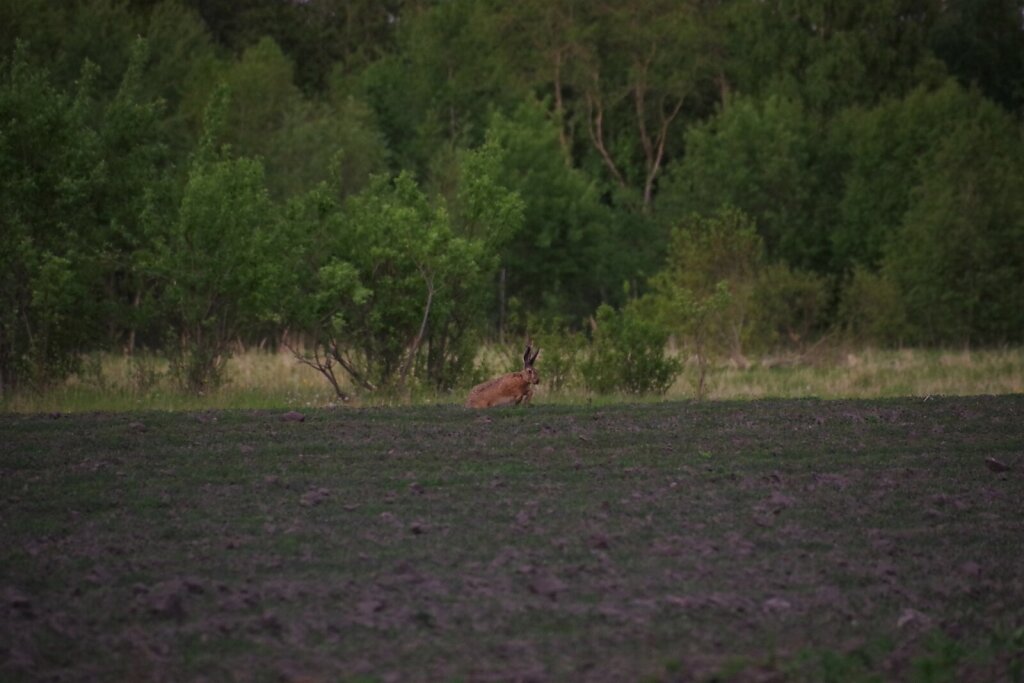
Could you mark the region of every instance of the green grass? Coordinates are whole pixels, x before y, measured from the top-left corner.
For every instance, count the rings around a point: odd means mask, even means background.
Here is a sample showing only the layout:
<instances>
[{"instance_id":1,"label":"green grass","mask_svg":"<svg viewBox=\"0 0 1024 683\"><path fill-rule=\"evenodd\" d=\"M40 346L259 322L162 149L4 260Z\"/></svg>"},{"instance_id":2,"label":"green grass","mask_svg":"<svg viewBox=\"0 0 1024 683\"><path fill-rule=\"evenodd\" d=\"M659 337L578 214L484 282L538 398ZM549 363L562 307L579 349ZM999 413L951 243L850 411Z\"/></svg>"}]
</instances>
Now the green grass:
<instances>
[{"instance_id":1,"label":"green grass","mask_svg":"<svg viewBox=\"0 0 1024 683\"><path fill-rule=\"evenodd\" d=\"M283 421L283 409L0 416L0 525L6 548L0 559L0 678L324 680L458 680L539 678L605 680L981 681L1020 680L1024 651L1021 507L1024 490L1024 396L824 401L800 400L641 403L601 406L547 405L479 413L448 405L363 409L307 409L305 423ZM1011 466L1009 473L991 472L984 463L991 456Z\"/></svg>"}]
</instances>

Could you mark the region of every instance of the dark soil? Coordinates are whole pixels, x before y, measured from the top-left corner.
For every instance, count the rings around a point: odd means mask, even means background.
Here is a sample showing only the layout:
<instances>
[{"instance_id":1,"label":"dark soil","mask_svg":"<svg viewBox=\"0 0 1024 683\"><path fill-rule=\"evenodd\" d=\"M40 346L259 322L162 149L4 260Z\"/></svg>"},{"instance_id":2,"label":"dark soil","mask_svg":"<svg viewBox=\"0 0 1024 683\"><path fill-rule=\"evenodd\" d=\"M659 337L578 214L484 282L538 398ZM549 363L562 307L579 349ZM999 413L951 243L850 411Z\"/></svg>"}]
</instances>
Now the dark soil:
<instances>
[{"instance_id":1,"label":"dark soil","mask_svg":"<svg viewBox=\"0 0 1024 683\"><path fill-rule=\"evenodd\" d=\"M1024 679L1024 396L862 402L768 401L745 403L667 403L596 408L544 406L479 413L457 407L381 410L307 411L301 420L271 412L0 416L0 680L471 680L999 681Z\"/></svg>"}]
</instances>

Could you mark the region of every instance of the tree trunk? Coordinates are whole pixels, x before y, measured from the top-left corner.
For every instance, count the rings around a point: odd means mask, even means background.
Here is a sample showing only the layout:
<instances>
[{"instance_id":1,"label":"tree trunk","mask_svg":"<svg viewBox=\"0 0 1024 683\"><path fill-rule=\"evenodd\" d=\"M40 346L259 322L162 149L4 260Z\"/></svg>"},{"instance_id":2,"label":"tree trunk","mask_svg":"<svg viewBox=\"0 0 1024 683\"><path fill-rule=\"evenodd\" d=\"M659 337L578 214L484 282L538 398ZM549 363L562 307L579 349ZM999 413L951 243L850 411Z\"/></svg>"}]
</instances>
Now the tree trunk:
<instances>
[{"instance_id":1,"label":"tree trunk","mask_svg":"<svg viewBox=\"0 0 1024 683\"><path fill-rule=\"evenodd\" d=\"M400 372L399 387L404 387L406 380L414 362L424 337L432 305L432 301L436 291L432 278L424 278L427 282L427 297L424 308L424 312L418 332L411 345L405 362Z\"/></svg>"},{"instance_id":2,"label":"tree trunk","mask_svg":"<svg viewBox=\"0 0 1024 683\"><path fill-rule=\"evenodd\" d=\"M499 277L499 319L498 323L499 343L503 346L505 342L506 301L506 277L507 271L505 267L501 267Z\"/></svg>"}]
</instances>

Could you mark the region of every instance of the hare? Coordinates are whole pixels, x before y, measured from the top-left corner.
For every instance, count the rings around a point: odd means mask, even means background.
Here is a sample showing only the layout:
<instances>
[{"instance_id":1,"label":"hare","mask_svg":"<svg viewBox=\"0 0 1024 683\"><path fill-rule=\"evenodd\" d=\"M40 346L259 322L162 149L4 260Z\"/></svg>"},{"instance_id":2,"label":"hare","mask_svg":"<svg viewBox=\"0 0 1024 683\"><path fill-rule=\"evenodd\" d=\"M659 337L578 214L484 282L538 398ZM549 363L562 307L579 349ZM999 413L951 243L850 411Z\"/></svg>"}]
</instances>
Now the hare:
<instances>
[{"instance_id":1,"label":"hare","mask_svg":"<svg viewBox=\"0 0 1024 683\"><path fill-rule=\"evenodd\" d=\"M487 408L515 404L528 403L532 397L535 385L540 383L539 375L533 367L539 353L539 348L531 355L531 345L527 344L524 356L524 367L522 371L510 373L482 383L470 390L465 406L471 408Z\"/></svg>"}]
</instances>

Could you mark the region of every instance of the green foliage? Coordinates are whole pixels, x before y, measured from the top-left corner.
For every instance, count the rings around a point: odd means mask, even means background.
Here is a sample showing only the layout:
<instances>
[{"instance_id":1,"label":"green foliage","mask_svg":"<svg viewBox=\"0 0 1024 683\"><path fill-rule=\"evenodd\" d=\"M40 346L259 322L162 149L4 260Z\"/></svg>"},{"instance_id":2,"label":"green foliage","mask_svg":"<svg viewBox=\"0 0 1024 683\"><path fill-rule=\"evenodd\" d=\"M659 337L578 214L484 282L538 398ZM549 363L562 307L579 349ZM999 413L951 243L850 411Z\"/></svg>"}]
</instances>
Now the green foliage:
<instances>
[{"instance_id":1,"label":"green foliage","mask_svg":"<svg viewBox=\"0 0 1024 683\"><path fill-rule=\"evenodd\" d=\"M58 80L68 84L77 77L84 63L89 62L97 66L95 89L104 96L109 96L116 92L125 66L130 59L133 46L139 35L141 22L139 15L131 10L127 3L120 0L88 0L83 2L64 3L62 15L56 25L60 27L59 47L54 57L54 74Z\"/></svg>"},{"instance_id":2,"label":"green foliage","mask_svg":"<svg viewBox=\"0 0 1024 683\"><path fill-rule=\"evenodd\" d=\"M458 167L455 193L446 203L454 235L461 239L449 251L453 273L445 290L446 296L439 301L427 331L429 345L426 372L432 386L446 390L455 386L471 367L482 334L486 333L487 314L496 299L495 277L501 251L524 229L523 199L503 182L502 174L505 152L495 139L489 138L480 148L461 152L458 156Z\"/></svg>"},{"instance_id":3,"label":"green foliage","mask_svg":"<svg viewBox=\"0 0 1024 683\"><path fill-rule=\"evenodd\" d=\"M456 187L454 192L446 196L454 228L460 236L483 241L488 248L495 251L505 246L522 228L524 217L524 203L519 194L508 187L504 177L504 166L506 151L497 137L489 136L485 142L475 149L460 151L457 157Z\"/></svg>"},{"instance_id":4,"label":"green foliage","mask_svg":"<svg viewBox=\"0 0 1024 683\"><path fill-rule=\"evenodd\" d=\"M269 189L276 198L289 198L307 191L318 183L332 180L342 196L355 193L367 184L369 175L384 171L387 152L371 113L363 103L349 95L335 94L321 102L307 99L295 84L292 63L272 39L264 38L244 51L238 62L227 65L220 76L232 95L223 138L239 155L261 158L267 171Z\"/></svg>"},{"instance_id":5,"label":"green foliage","mask_svg":"<svg viewBox=\"0 0 1024 683\"><path fill-rule=\"evenodd\" d=\"M515 84L500 80L502 65L497 59L499 53L493 46L500 41L494 16L484 4L468 0L455 0L409 11L399 25L397 53L384 56L363 70L358 77L360 92L377 112L381 127L399 166L425 178L435 158L457 147L474 147L482 143L491 108L501 103L518 101Z\"/></svg>"},{"instance_id":6,"label":"green foliage","mask_svg":"<svg viewBox=\"0 0 1024 683\"><path fill-rule=\"evenodd\" d=\"M764 258L764 247L751 219L740 210L724 209L706 218L695 215L672 232L665 269L652 278L651 306L670 331L691 344L699 357L706 357L727 351L734 356L742 356L743 348L756 326L755 293Z\"/></svg>"},{"instance_id":7,"label":"green foliage","mask_svg":"<svg viewBox=\"0 0 1024 683\"><path fill-rule=\"evenodd\" d=\"M274 137L285 124L286 119L302 100L300 90L293 84L293 64L271 38L263 38L259 42L245 50L240 59L229 65L223 76L223 81L232 94L225 130L225 141L238 149L239 153L266 158Z\"/></svg>"},{"instance_id":8,"label":"green foliage","mask_svg":"<svg viewBox=\"0 0 1024 683\"><path fill-rule=\"evenodd\" d=\"M585 103L576 114L587 133L592 163L600 163L610 181L637 194L644 210L649 210L660 173L669 159L679 152L678 139L672 133L680 128L694 102L704 99L708 81L719 67L716 51L708 43L712 33L702 22L700 3L692 1L650 0L643 2L591 6L579 9L586 20L586 29L579 31L571 53L574 57L570 83L582 95Z\"/></svg>"},{"instance_id":9,"label":"green foliage","mask_svg":"<svg viewBox=\"0 0 1024 683\"><path fill-rule=\"evenodd\" d=\"M460 279L475 280L476 265L472 257L479 254L479 245L454 236L446 209L432 207L409 174L402 174L393 180L381 177L365 192L353 198L346 210L346 223L343 228L341 253L354 262L357 271L369 290L362 303L351 309L349 329L344 342L361 356L367 388L388 387L407 375L413 361L409 356L418 353L424 323L434 314L434 296L448 287L458 287Z\"/></svg>"},{"instance_id":10,"label":"green foliage","mask_svg":"<svg viewBox=\"0 0 1024 683\"><path fill-rule=\"evenodd\" d=\"M153 342L152 328L160 324L152 315L156 285L146 267L153 245L174 219L172 206L178 197L167 130L162 125L163 106L146 94L144 69L151 53L147 40L138 39L133 47L132 56L117 93L111 101L99 107L97 130L104 168L104 182L95 199L97 230L93 242L103 281L103 316L108 323L109 345L120 345L132 353L139 333Z\"/></svg>"},{"instance_id":11,"label":"green foliage","mask_svg":"<svg viewBox=\"0 0 1024 683\"><path fill-rule=\"evenodd\" d=\"M79 0L67 3L19 0L0 5L0 383L4 389L52 383L76 369L82 353L115 348L173 353L195 390L215 380L229 337L241 345L292 337L284 321L316 340L339 342L365 386L451 388L464 380L482 339L507 333L513 300L529 315L582 321L602 303L627 308L668 328L699 359L728 354L742 366L743 351L806 345L836 326L876 343L999 344L1023 339L1021 225L1024 172L1019 121L1024 53L1018 0L926 2L878 0L842 5L821 0L555 2L260 2ZM717 237L689 217L728 223L723 206L735 207L747 217ZM344 335L320 334L336 316Z\"/></svg>"},{"instance_id":12,"label":"green foliage","mask_svg":"<svg viewBox=\"0 0 1024 683\"><path fill-rule=\"evenodd\" d=\"M288 154L294 167L301 168L304 160L313 159L311 177L319 177L326 168L330 183L342 198L358 192L367 186L371 177L385 172L391 154L380 131L373 113L366 103L351 96L335 95L328 102L326 107L316 109L317 116L308 117L292 130L292 139L285 138L281 141L282 155Z\"/></svg>"},{"instance_id":13,"label":"green foliage","mask_svg":"<svg viewBox=\"0 0 1024 683\"><path fill-rule=\"evenodd\" d=\"M530 311L581 317L592 311L600 301L602 284L621 282L628 271L621 266L624 251L621 238L613 232L610 212L601 204L597 185L580 171L567 165L565 155L558 138L558 129L538 102L528 101L517 107L510 118L498 114L491 122L490 133L506 152L499 173L504 183L518 194L524 205L524 222L527 228L515 235L502 253L502 266L507 269L507 296L518 298Z\"/></svg>"},{"instance_id":14,"label":"green foliage","mask_svg":"<svg viewBox=\"0 0 1024 683\"><path fill-rule=\"evenodd\" d=\"M343 210L313 196L296 215L322 227L324 241L306 238L307 261L315 276L299 319L327 360L312 359L330 380L334 364L340 365L357 386L365 390L403 388L419 369L428 383L443 390L456 384L472 363L499 247L521 227L522 213L517 197L496 185L493 172L500 162L498 151L490 145L463 157L463 171L451 205L433 205L409 174L376 178L368 188L349 200Z\"/></svg>"},{"instance_id":15,"label":"green foliage","mask_svg":"<svg viewBox=\"0 0 1024 683\"><path fill-rule=\"evenodd\" d=\"M226 103L221 95L211 105L207 133L191 167L175 223L155 252L153 266L162 286L162 302L172 338L168 340L174 371L184 387L198 393L218 384L232 345L244 334L258 329L261 323L272 322L277 312L275 294L285 287L291 272L288 262L280 257L285 251L274 208L266 189L262 165L254 159L232 158L216 148L215 137Z\"/></svg>"},{"instance_id":16,"label":"green foliage","mask_svg":"<svg viewBox=\"0 0 1024 683\"><path fill-rule=\"evenodd\" d=\"M380 2L376 0L317 0L313 2L266 2L262 0L233 0L229 2L189 2L198 7L211 31L232 51L240 52L268 36L284 48L296 65L296 82L307 92L323 88L333 69L340 67L348 71L361 68L392 46L398 9L393 2Z\"/></svg>"},{"instance_id":17,"label":"green foliage","mask_svg":"<svg viewBox=\"0 0 1024 683\"><path fill-rule=\"evenodd\" d=\"M606 394L620 391L631 394L664 393L672 385L683 367L678 360L667 355L666 348L668 333L666 329L631 305L617 311L606 304L597 309L592 341L586 359L579 365L584 384L588 390L598 394Z\"/></svg>"},{"instance_id":18,"label":"green foliage","mask_svg":"<svg viewBox=\"0 0 1024 683\"><path fill-rule=\"evenodd\" d=\"M555 393L563 392L577 384L579 377L579 365L586 352L587 341L582 333L574 331L564 322L556 319L547 319L531 327L531 335L535 347L542 350L541 363L543 370L543 379L546 390Z\"/></svg>"},{"instance_id":19,"label":"green foliage","mask_svg":"<svg viewBox=\"0 0 1024 683\"><path fill-rule=\"evenodd\" d=\"M839 309L839 321L844 331L856 341L882 345L896 345L908 337L907 314L904 301L898 288L891 280L858 265L843 288Z\"/></svg>"},{"instance_id":20,"label":"green foliage","mask_svg":"<svg viewBox=\"0 0 1024 683\"><path fill-rule=\"evenodd\" d=\"M638 304L648 317L659 321L696 360L698 371L695 386L698 399L706 393L706 377L711 358L728 354L741 368L746 366L745 349L767 350L779 345L801 345L807 343L810 333L822 327L828 299L827 280L815 274L793 270L783 262L767 263L763 242L749 216L737 209L725 208L706 217L694 215L673 230L665 268L650 280L651 292Z\"/></svg>"},{"instance_id":21,"label":"green foliage","mask_svg":"<svg viewBox=\"0 0 1024 683\"><path fill-rule=\"evenodd\" d=\"M905 302L912 341L929 344L945 341L989 344L1024 339L1024 237L1024 149L1016 122L993 105L985 103L940 142L927 160L930 166L913 193L899 231L886 250L881 271L897 285Z\"/></svg>"},{"instance_id":22,"label":"green foliage","mask_svg":"<svg viewBox=\"0 0 1024 683\"><path fill-rule=\"evenodd\" d=\"M1012 112L1021 113L1024 100L1024 32L1021 26L1021 0L992 0L980 3L969 0L951 0L942 4L942 10L929 35L929 45L950 71L964 86L977 85L986 96Z\"/></svg>"},{"instance_id":23,"label":"green foliage","mask_svg":"<svg viewBox=\"0 0 1024 683\"><path fill-rule=\"evenodd\" d=\"M0 244L0 360L0 393L28 384L43 386L66 375L77 366L81 350L97 335L97 276L94 199L102 184L104 173L98 137L89 124L89 95L95 69L85 68L77 94L72 95L54 86L47 70L31 65L24 49L19 49L10 60L0 62L0 178Z\"/></svg>"},{"instance_id":24,"label":"green foliage","mask_svg":"<svg viewBox=\"0 0 1024 683\"><path fill-rule=\"evenodd\" d=\"M844 271L857 264L875 268L880 264L886 244L896 232L910 204L912 191L925 176L938 169L931 156L942 143L965 119L969 120L985 103L977 94L966 91L951 81L936 90L920 88L901 99L888 100L872 110L851 109L839 119L833 133L840 140L834 144L847 150L848 159L843 192L839 205L840 217L832 236L835 266Z\"/></svg>"},{"instance_id":25,"label":"green foliage","mask_svg":"<svg viewBox=\"0 0 1024 683\"><path fill-rule=\"evenodd\" d=\"M161 121L176 163L180 164L179 172L184 175L188 167L187 160L203 127L204 110L217 80L221 67L217 57L214 41L199 15L176 0L162 0L150 9L144 36L151 49L142 86L147 98L157 98L164 103L164 115Z\"/></svg>"},{"instance_id":26,"label":"green foliage","mask_svg":"<svg viewBox=\"0 0 1024 683\"><path fill-rule=\"evenodd\" d=\"M25 60L27 55L37 56L41 59L45 56L52 56L59 48L63 18L63 9L59 4L43 0L18 0L10 2L0 3L0 59L12 56L18 48L22 54L21 59Z\"/></svg>"},{"instance_id":27,"label":"green foliage","mask_svg":"<svg viewBox=\"0 0 1024 683\"><path fill-rule=\"evenodd\" d=\"M950 82L934 92L917 90L904 100L890 102L868 113L846 118L852 158L841 208L844 220L835 236L837 262L880 268L879 279L860 271L849 283L853 290L845 295L844 321L860 334L890 343L899 339L918 343L971 342L993 343L1021 338L1024 329L1017 304L1024 259L1020 251L1022 183L1021 142L1012 119L987 100Z\"/></svg>"},{"instance_id":28,"label":"green foliage","mask_svg":"<svg viewBox=\"0 0 1024 683\"><path fill-rule=\"evenodd\" d=\"M822 269L828 265L828 233L822 223L829 197L825 189L826 174L821 157L822 142L810 118L799 103L777 96L770 96L764 100L742 97L729 98L719 113L705 123L689 127L686 136L686 157L669 171L657 208L663 219L673 223L693 213L708 214L725 205L736 207L753 218L765 243L768 255L802 267Z\"/></svg>"},{"instance_id":29,"label":"green foliage","mask_svg":"<svg viewBox=\"0 0 1024 683\"><path fill-rule=\"evenodd\" d=\"M791 2L787 0L754 1L733 3L726 10L730 52L730 69L741 92L760 94L775 92L798 98L815 111L834 112L853 105L872 105L883 97L901 96L918 85L933 83L942 77L944 67L928 49L929 33L936 19L936 4L905 0L875 0L837 5L826 0Z\"/></svg>"},{"instance_id":30,"label":"green foliage","mask_svg":"<svg viewBox=\"0 0 1024 683\"><path fill-rule=\"evenodd\" d=\"M815 273L795 270L784 263L775 263L764 267L759 272L754 292L754 308L757 322L754 334L760 348L768 348L779 345L804 346L821 332L826 323L831 286L827 279Z\"/></svg>"}]
</instances>

